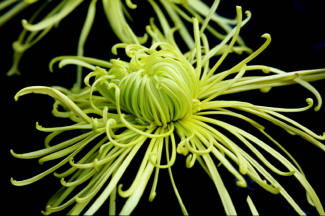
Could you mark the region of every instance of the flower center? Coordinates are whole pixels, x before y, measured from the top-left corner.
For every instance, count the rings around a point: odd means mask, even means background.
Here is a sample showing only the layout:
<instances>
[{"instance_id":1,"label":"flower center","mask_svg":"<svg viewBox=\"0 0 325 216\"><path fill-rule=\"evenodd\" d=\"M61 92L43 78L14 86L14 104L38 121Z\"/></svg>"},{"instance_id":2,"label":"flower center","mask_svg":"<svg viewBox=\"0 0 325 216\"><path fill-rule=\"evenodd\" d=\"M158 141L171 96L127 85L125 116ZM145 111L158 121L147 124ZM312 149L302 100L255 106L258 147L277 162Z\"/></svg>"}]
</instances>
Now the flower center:
<instances>
[{"instance_id":1,"label":"flower center","mask_svg":"<svg viewBox=\"0 0 325 216\"><path fill-rule=\"evenodd\" d=\"M190 77L189 68L173 55L167 55L161 51L156 51L149 54L144 54L132 58L129 64L129 74L122 78L119 84L121 92L121 106L123 110L134 115L138 118L147 122L154 123L160 126L164 126L171 122L184 118L192 113L193 85L193 77Z\"/></svg>"}]
</instances>

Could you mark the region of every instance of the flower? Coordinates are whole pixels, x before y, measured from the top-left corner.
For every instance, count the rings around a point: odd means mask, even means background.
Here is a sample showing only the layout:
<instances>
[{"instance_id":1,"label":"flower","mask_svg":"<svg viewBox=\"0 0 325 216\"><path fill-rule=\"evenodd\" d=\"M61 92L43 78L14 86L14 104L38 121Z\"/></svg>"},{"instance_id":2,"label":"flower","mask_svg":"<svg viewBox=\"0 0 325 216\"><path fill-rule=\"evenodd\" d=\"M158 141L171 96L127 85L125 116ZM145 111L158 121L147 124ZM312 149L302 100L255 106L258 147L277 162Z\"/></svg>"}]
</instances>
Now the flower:
<instances>
[{"instance_id":1,"label":"flower","mask_svg":"<svg viewBox=\"0 0 325 216\"><path fill-rule=\"evenodd\" d=\"M130 214L138 203L151 177L154 178L149 200L154 200L160 169L168 169L173 188L183 213L188 214L177 188L171 170L176 158L180 154L186 156L186 165L189 169L197 162L201 165L215 185L227 215L236 215L236 209L214 162L215 158L236 178L238 187L246 187L247 183L245 177L249 177L268 192L281 195L300 216L303 211L274 175L295 177L306 191L309 202L313 204L320 215L324 214L323 207L316 193L307 180L298 163L282 145L275 140L255 118L264 119L290 133L299 136L323 150L325 146L319 141L325 139L325 134L319 135L281 113L306 111L314 106L314 99L306 98L307 106L298 108L285 108L262 106L247 102L234 100L223 100L221 96L245 91L258 90L266 93L273 87L298 84L310 91L318 101L314 110L320 110L322 103L321 96L309 82L325 78L325 69L321 69L286 72L276 68L262 65L250 65L251 60L260 54L271 42L270 34L261 35L266 40L260 47L234 66L223 71L218 71L221 65L238 40L240 29L250 19L250 13L246 12L247 18L243 21L241 8L237 7L237 25L216 47L210 48L204 29L199 29L199 20L193 17L194 45L188 52L182 52L173 37L174 28L169 31L167 39L153 22L146 29L153 41L149 47L138 44L121 43L114 46L112 52L117 55L117 49L124 49L129 60L111 59L109 62L92 58L63 56L53 60L51 64L59 61L60 67L70 64L75 64L92 70L84 80L87 87L76 93L60 87L53 88L41 86L28 87L19 91L15 98L31 93L47 94L54 98L53 116L70 119L74 124L66 126L48 128L36 125L39 130L50 133L45 140L46 148L31 153L19 154L12 152L13 156L26 159L39 158L40 163L63 158L60 162L37 176L21 181L11 180L14 185L20 186L32 183L54 172L56 177L60 178L63 186L48 202L44 214L60 211L72 205L69 214L78 214L87 208L85 214L94 214L106 199L110 198L110 214L116 214L115 201L117 194L127 199L119 214ZM120 180L131 162L140 151L145 152L138 171L130 187L125 191ZM229 116L250 124L259 135L255 135L235 125L221 120L219 116ZM54 145L50 143L55 139L71 131L77 131L78 135ZM281 170L271 163L270 157L282 164L287 170ZM247 197L248 203L253 213L257 212L251 198ZM58 174L58 169L69 164L71 168ZM166 154L166 164L162 164L163 154Z\"/></svg>"}]
</instances>

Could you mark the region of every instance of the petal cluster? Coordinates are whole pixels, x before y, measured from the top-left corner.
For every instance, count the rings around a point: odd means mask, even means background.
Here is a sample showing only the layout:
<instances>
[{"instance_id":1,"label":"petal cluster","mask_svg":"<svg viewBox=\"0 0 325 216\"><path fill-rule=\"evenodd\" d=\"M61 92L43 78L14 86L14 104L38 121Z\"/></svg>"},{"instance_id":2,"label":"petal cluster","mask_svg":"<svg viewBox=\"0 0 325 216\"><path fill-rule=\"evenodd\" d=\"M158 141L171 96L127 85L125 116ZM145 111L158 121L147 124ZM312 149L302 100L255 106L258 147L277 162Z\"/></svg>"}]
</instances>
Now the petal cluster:
<instances>
[{"instance_id":1,"label":"petal cluster","mask_svg":"<svg viewBox=\"0 0 325 216\"><path fill-rule=\"evenodd\" d=\"M281 183L279 176L295 178L297 182L306 193L309 201L321 216L325 213L322 204L298 163L288 151L277 140L270 129L270 125L279 127L286 133L298 136L325 152L325 134L317 134L293 119L287 117L286 113L298 113L314 108L315 112L322 107L322 98L319 93L310 83L325 78L325 69L318 69L287 72L270 66L253 64L252 60L265 50L272 40L269 34L262 34L264 42L254 51L246 47L239 36L241 28L249 21L251 14L247 10L244 18L241 7L236 7L236 20L220 22L228 34L221 36L211 29L210 22L219 22L220 17L214 14L220 2L216 1L209 10L202 2L195 0L186 1L160 1L173 21L180 26L171 27L160 7L153 1L149 1L158 16L159 28L153 19L146 28L147 42L144 46L127 27L115 30L123 42L113 46L112 53L118 56L107 61L83 56L63 56L53 59L50 65L51 71L56 62L61 67L72 64L89 72L84 79L84 87L69 89L58 87L35 86L22 89L16 95L15 100L24 95L32 93L48 95L54 99L52 114L56 117L68 119L72 124L58 127L43 127L37 123L36 129L49 133L45 140L45 148L33 152L20 154L10 151L14 157L25 159L38 158L40 164L56 160L55 165L40 174L25 180L12 180L13 185L22 186L35 182L52 173L60 180L62 187L48 202L43 213L46 215L69 208L69 214L74 215L83 214L92 215L109 199L109 214L129 215L135 209L150 181L153 177L149 198L150 202L155 198L159 175L162 170L167 170L182 213L188 215L186 207L177 188L177 180L173 179L172 169L177 157L186 157L186 167L201 166L212 181L221 200L226 215L237 215L237 210L227 189L228 182L224 182L219 168L220 164L235 177L237 186L245 188L249 186L247 179L251 179L262 188L271 193L281 195L300 216L305 213L293 196ZM272 88L297 84L309 91L312 96L305 99L306 105L302 107L287 108L264 106L245 101L224 99L223 96L247 91L258 90L267 94ZM231 57L231 53L241 53L247 52L246 56L229 68L221 69L226 59ZM179 3L189 11L195 10L206 15L204 19L198 15L190 18L174 3ZM220 43L211 47L207 36L212 33L220 36ZM189 35L180 18L187 20L192 25L193 35ZM136 163L137 171L134 176L129 176L127 171L131 163ZM249 195L246 200L253 214L259 213ZM181 35L187 45L184 50L175 39L175 34ZM126 199L121 209L116 209L116 201L119 196ZM123 186L122 176L133 179L128 187ZM238 124L227 121L222 117L228 117L244 124ZM121 7L120 2L113 0L106 3ZM135 9L136 5L129 1L125 1L129 8ZM111 23L113 30L120 27L115 23ZM115 8L120 17L122 13L113 6L105 9ZM134 159L141 154L140 162ZM119 50L124 50L125 55L120 55ZM230 23L237 25L228 29Z\"/></svg>"}]
</instances>

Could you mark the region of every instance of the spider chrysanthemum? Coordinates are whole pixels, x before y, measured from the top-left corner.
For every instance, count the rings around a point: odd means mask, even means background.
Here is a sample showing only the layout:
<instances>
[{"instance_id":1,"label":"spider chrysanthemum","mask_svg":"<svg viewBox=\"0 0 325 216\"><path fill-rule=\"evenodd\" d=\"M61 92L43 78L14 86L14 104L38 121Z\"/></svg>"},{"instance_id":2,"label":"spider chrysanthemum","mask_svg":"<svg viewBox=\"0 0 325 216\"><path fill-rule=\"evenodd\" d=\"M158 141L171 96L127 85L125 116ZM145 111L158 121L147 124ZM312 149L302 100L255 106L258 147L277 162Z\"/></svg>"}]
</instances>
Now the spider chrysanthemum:
<instances>
[{"instance_id":1,"label":"spider chrysanthemum","mask_svg":"<svg viewBox=\"0 0 325 216\"><path fill-rule=\"evenodd\" d=\"M45 141L46 148L35 152L21 154L11 153L17 158L39 158L40 163L63 158L60 162L37 176L21 181L12 180L13 184L18 186L32 183L55 171L55 176L61 179L62 187L48 202L44 214L60 211L72 205L69 214L94 214L105 201L110 197L109 208L111 214L115 214L116 193L127 199L119 214L130 214L138 203L151 177L153 182L150 194L150 200L154 199L160 170L167 169L176 195L183 213L188 214L177 189L171 170L177 156L181 154L186 156L186 166L190 168L197 162L202 166L215 185L227 215L237 215L236 209L221 177L216 161L220 162L236 179L238 187L246 187L247 183L245 177L249 177L268 192L282 195L299 215L305 214L297 202L275 177L278 176L294 176L307 193L308 201L314 205L319 214L324 214L323 207L316 193L307 180L297 162L265 129L256 119L264 119L292 134L299 136L323 150L325 146L318 140L325 140L325 135L319 135L281 113L290 112L301 112L313 107L314 101L310 98L306 98L307 106L299 108L281 108L256 105L252 103L241 101L223 100L221 96L252 90L262 90L265 94L273 87L295 84L299 84L314 94L317 100L316 110L320 109L322 101L320 95L309 82L325 78L325 69L286 72L267 66L250 64L251 60L261 53L269 44L271 39L269 33L262 36L266 40L262 46L234 66L223 71L219 71L220 66L238 41L239 30L250 18L250 12L243 21L241 8L237 7L237 25L220 44L210 49L203 25L200 29L198 19L194 18L193 22L195 45L190 51L182 53L173 37L174 30L165 38L155 25L148 26L147 30L153 40L152 45L148 47L137 44L118 44L113 47L113 53L117 55L117 49L124 49L128 59L111 59L109 62L85 57L59 57L52 62L60 61L59 65L76 64L92 70L85 79L86 87L77 94L60 87L53 88L38 86L25 88L17 93L16 98L29 93L48 94L55 99L53 116L71 119L75 123L68 126L48 128L37 125L38 130L50 132ZM126 189L120 180L131 162L140 150L145 152L131 186ZM248 123L260 134L257 136L237 126L218 118L218 116L228 116ZM70 130L79 131L79 135L57 144L51 144L55 138ZM248 202L253 214L257 213L250 196ZM271 158L281 164L282 168L276 166L267 158ZM66 165L72 166L65 171L59 172ZM84 152L85 147L90 150Z\"/></svg>"}]
</instances>

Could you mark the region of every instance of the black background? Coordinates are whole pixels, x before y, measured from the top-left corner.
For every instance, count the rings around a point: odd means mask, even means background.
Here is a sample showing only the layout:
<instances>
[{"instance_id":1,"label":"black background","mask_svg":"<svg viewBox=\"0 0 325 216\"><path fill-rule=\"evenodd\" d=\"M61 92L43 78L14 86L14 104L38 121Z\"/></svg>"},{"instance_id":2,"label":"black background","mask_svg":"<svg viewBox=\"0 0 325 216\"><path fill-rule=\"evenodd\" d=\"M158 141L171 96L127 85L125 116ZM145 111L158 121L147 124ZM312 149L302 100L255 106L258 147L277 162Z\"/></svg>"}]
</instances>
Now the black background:
<instances>
[{"instance_id":1,"label":"black background","mask_svg":"<svg viewBox=\"0 0 325 216\"><path fill-rule=\"evenodd\" d=\"M70 15L54 30L25 54L20 66L21 76L6 77L5 73L10 67L12 58L11 43L17 38L21 28L19 20L29 16L34 10L37 5L27 10L19 16L0 28L0 54L1 118L1 143L2 173L1 178L4 192L1 206L6 208L8 215L39 215L47 200L57 189L59 185L54 177L49 176L31 185L23 187L15 187L10 184L9 180L12 176L16 179L23 179L38 173L42 170L36 160L29 161L13 158L9 153L9 149L13 149L17 152L27 152L41 148L45 134L36 130L34 126L36 121L48 125L55 125L55 119L50 116L52 101L48 96L32 95L21 98L17 103L13 99L15 92L24 87L34 85L58 85L70 88L75 78L74 67L50 73L47 66L50 59L59 55L76 55L77 38L87 11L87 0L81 6ZM269 48L256 58L252 63L270 65L288 71L325 67L325 40L322 5L318 4L313 1L301 0L275 1L266 0L262 1L255 0L243 1L228 0L221 3L218 13L226 16L235 17L235 4L241 5L244 10L250 10L253 14L251 21L243 29L241 33L248 46L256 49L265 41L259 37L264 33L270 33L272 37L272 42ZM173 170L175 180L189 213L193 215L225 215L216 190L212 182L198 164L192 169L184 169L184 158L180 155ZM293 155L302 166L309 181L315 189L324 204L325 198L325 188L322 174L324 170L324 152L301 139L291 136L272 126L271 132ZM234 180L228 173L221 169L221 174L238 210L239 215L249 215L245 201L247 193L251 194L261 215L293 215L294 213L281 197L272 195L253 187L247 190L236 188ZM155 215L159 213L166 215L181 215L167 172L163 170L160 174L156 198L153 203L147 202L148 192L147 190L133 214L137 215ZM264 105L291 107L303 106L305 97L311 97L310 93L298 86L290 86L272 90L266 95L258 92L236 95L232 97ZM94 28L87 43L85 55L98 58L107 59L111 58L110 46L118 40L111 31L103 13L99 1ZM318 112L309 111L294 115L294 119L302 123L320 135L325 130L324 123L324 107ZM308 214L315 215L315 210L308 205L302 188L299 184L291 178L283 181L293 196ZM142 18L138 11L132 15L135 20L133 25L143 29L143 25L151 14L147 9ZM321 94L325 95L325 81L320 81L313 84ZM98 216L109 212L105 206L99 210Z\"/></svg>"}]
</instances>

